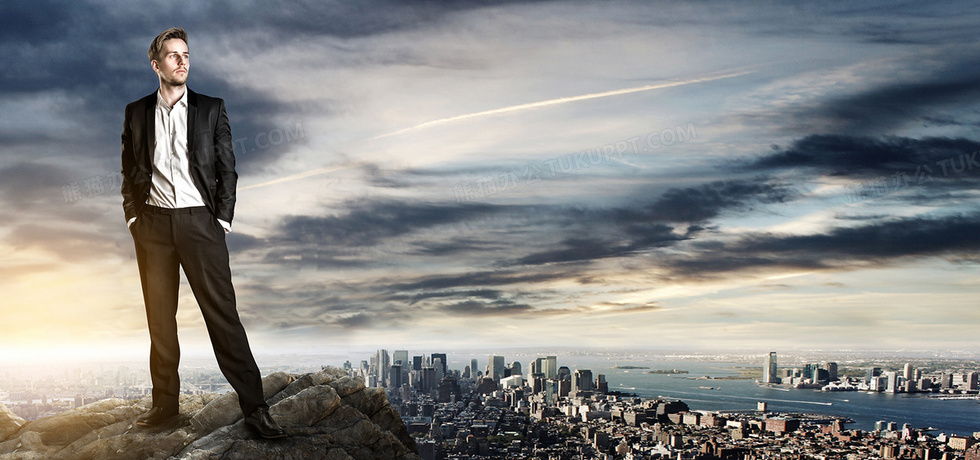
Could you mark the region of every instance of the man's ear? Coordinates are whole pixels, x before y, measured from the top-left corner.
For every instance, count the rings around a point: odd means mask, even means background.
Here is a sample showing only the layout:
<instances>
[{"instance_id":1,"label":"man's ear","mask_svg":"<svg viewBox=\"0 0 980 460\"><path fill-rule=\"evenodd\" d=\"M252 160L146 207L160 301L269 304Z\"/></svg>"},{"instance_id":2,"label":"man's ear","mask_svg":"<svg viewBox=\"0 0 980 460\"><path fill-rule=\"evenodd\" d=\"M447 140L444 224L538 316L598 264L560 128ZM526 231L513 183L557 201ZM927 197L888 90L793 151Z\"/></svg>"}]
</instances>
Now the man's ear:
<instances>
[{"instance_id":1,"label":"man's ear","mask_svg":"<svg viewBox=\"0 0 980 460\"><path fill-rule=\"evenodd\" d=\"M151 67L154 72L156 72L160 69L158 69L158 63L156 59L150 61Z\"/></svg>"}]
</instances>

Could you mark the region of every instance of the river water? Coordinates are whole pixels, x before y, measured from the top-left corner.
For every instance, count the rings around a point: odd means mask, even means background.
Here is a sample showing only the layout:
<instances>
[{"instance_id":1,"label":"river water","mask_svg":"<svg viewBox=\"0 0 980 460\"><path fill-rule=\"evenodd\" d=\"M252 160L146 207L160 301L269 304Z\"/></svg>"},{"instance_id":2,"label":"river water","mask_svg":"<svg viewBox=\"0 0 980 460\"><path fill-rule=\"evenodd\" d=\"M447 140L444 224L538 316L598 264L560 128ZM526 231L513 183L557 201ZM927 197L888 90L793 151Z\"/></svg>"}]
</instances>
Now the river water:
<instances>
[{"instance_id":1,"label":"river water","mask_svg":"<svg viewBox=\"0 0 980 460\"><path fill-rule=\"evenodd\" d=\"M579 357L559 358L559 364L573 369L590 369L594 376L604 374L611 390L634 393L643 398L682 399L693 410L732 411L755 410L758 402L767 402L768 410L779 412L800 412L844 416L855 420L846 428L872 430L876 421L881 420L897 423L899 428L906 422L915 428L936 428L935 434L942 432L949 434L969 435L980 430L980 400L940 400L905 394L872 393L859 391L827 392L810 389L781 389L758 386L754 380L693 379L700 376L722 377L740 375L734 368L748 366L744 364L696 361L672 361L618 362L619 365L644 366L654 369L672 369L689 370L689 374L670 375L660 374L646 374L647 369L615 369L617 363L604 359Z\"/></svg>"}]
</instances>

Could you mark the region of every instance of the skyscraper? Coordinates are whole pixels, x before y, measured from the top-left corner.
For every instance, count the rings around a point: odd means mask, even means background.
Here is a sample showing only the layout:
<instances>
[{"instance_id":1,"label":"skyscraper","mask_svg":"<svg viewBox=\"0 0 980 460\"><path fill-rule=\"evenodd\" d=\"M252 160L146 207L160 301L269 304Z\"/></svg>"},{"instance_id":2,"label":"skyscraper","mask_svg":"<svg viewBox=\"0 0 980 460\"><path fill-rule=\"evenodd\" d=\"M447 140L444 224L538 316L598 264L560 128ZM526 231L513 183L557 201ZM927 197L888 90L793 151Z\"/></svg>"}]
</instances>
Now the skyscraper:
<instances>
[{"instance_id":1,"label":"skyscraper","mask_svg":"<svg viewBox=\"0 0 980 460\"><path fill-rule=\"evenodd\" d=\"M882 374L886 377L886 384L885 391L892 394L897 393L898 389L898 372L889 371Z\"/></svg>"},{"instance_id":2,"label":"skyscraper","mask_svg":"<svg viewBox=\"0 0 980 460\"><path fill-rule=\"evenodd\" d=\"M544 373L546 378L551 379L555 379L557 376L557 356L549 356L545 358L543 367L540 372Z\"/></svg>"},{"instance_id":3,"label":"skyscraper","mask_svg":"<svg viewBox=\"0 0 980 460\"><path fill-rule=\"evenodd\" d=\"M438 380L436 380L436 372L435 367L427 366L422 368L421 375L421 391L425 393L431 392L438 384Z\"/></svg>"},{"instance_id":4,"label":"skyscraper","mask_svg":"<svg viewBox=\"0 0 980 460\"><path fill-rule=\"evenodd\" d=\"M763 383L779 383L780 380L777 374L778 369L777 362L777 352L770 352L767 359L766 364L763 370Z\"/></svg>"},{"instance_id":5,"label":"skyscraper","mask_svg":"<svg viewBox=\"0 0 980 460\"><path fill-rule=\"evenodd\" d=\"M518 375L523 375L523 371L521 363L517 361L516 361L511 364L510 369L511 370L510 374L511 376Z\"/></svg>"},{"instance_id":6,"label":"skyscraper","mask_svg":"<svg viewBox=\"0 0 980 460\"><path fill-rule=\"evenodd\" d=\"M435 369L436 373L436 381L440 380L446 375L444 371L445 365L442 358L434 357L431 366Z\"/></svg>"},{"instance_id":7,"label":"skyscraper","mask_svg":"<svg viewBox=\"0 0 980 460\"><path fill-rule=\"evenodd\" d=\"M575 371L572 376L571 390L571 394L574 395L580 392L590 391L594 390L591 370L583 369Z\"/></svg>"},{"instance_id":8,"label":"skyscraper","mask_svg":"<svg viewBox=\"0 0 980 460\"><path fill-rule=\"evenodd\" d=\"M390 366L389 375L389 379L388 388L399 388L403 385L402 374L402 365L400 361L398 361Z\"/></svg>"},{"instance_id":9,"label":"skyscraper","mask_svg":"<svg viewBox=\"0 0 980 460\"><path fill-rule=\"evenodd\" d=\"M556 380L546 380L543 382L545 397L545 404L550 407L555 406L560 396L559 382Z\"/></svg>"},{"instance_id":10,"label":"skyscraper","mask_svg":"<svg viewBox=\"0 0 980 460\"><path fill-rule=\"evenodd\" d=\"M826 369L827 369L829 381L838 381L838 364L835 362L827 362L825 365Z\"/></svg>"},{"instance_id":11,"label":"skyscraper","mask_svg":"<svg viewBox=\"0 0 980 460\"><path fill-rule=\"evenodd\" d=\"M806 364L804 368L803 374L803 378L810 378L813 382L817 382L819 378L818 372L819 368L819 364Z\"/></svg>"},{"instance_id":12,"label":"skyscraper","mask_svg":"<svg viewBox=\"0 0 980 460\"><path fill-rule=\"evenodd\" d=\"M478 369L478 360L474 357L471 361L470 367L471 373L471 378L475 378L477 377Z\"/></svg>"},{"instance_id":13,"label":"skyscraper","mask_svg":"<svg viewBox=\"0 0 980 460\"><path fill-rule=\"evenodd\" d=\"M431 353L431 361L435 366L436 359L441 359L441 375L448 375L447 355L444 353Z\"/></svg>"},{"instance_id":14,"label":"skyscraper","mask_svg":"<svg viewBox=\"0 0 980 460\"><path fill-rule=\"evenodd\" d=\"M602 394L608 393L608 382L607 382L604 374L598 374L596 381L596 390L600 393L604 393Z\"/></svg>"},{"instance_id":15,"label":"skyscraper","mask_svg":"<svg viewBox=\"0 0 980 460\"><path fill-rule=\"evenodd\" d=\"M558 368L556 379L559 380L571 380L571 373L570 369L566 366L562 366Z\"/></svg>"},{"instance_id":16,"label":"skyscraper","mask_svg":"<svg viewBox=\"0 0 980 460\"><path fill-rule=\"evenodd\" d=\"M874 367L867 370L866 377L865 381L870 384L873 379L881 375L881 368Z\"/></svg>"},{"instance_id":17,"label":"skyscraper","mask_svg":"<svg viewBox=\"0 0 980 460\"><path fill-rule=\"evenodd\" d=\"M504 372L505 366L504 357L502 356L491 355L489 358L488 371L486 377L492 378L494 380L498 380L504 376Z\"/></svg>"},{"instance_id":18,"label":"skyscraper","mask_svg":"<svg viewBox=\"0 0 980 460\"><path fill-rule=\"evenodd\" d=\"M377 385L384 387L388 385L388 376L390 369L391 362L389 353L384 349L379 349L376 354L375 361L376 366L375 368Z\"/></svg>"},{"instance_id":19,"label":"skyscraper","mask_svg":"<svg viewBox=\"0 0 980 460\"><path fill-rule=\"evenodd\" d=\"M392 357L392 364L401 364L403 368L407 368L410 363L408 359L408 350L395 350Z\"/></svg>"}]
</instances>

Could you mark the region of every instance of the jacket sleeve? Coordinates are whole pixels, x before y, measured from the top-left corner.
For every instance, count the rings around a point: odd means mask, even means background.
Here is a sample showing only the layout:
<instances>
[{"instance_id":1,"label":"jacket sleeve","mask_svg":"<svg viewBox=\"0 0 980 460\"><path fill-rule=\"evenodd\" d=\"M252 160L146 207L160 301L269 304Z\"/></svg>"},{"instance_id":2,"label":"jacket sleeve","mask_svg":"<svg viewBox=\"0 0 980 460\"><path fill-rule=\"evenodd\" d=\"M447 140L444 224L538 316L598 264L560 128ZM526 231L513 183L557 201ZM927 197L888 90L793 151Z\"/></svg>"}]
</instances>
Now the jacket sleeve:
<instances>
[{"instance_id":1,"label":"jacket sleeve","mask_svg":"<svg viewBox=\"0 0 980 460\"><path fill-rule=\"evenodd\" d=\"M128 221L137 215L137 200L138 188L136 185L138 179L138 175L132 126L133 114L136 104L128 104L125 110L123 129L121 140L121 160L122 170L121 191L123 199L123 207L125 215L125 220Z\"/></svg>"},{"instance_id":2,"label":"jacket sleeve","mask_svg":"<svg viewBox=\"0 0 980 460\"><path fill-rule=\"evenodd\" d=\"M223 99L218 99L219 103L213 142L215 165L215 181L216 189L214 194L215 200L215 217L229 223L233 220L236 201L236 191L238 176L235 170L235 159L231 131Z\"/></svg>"}]
</instances>

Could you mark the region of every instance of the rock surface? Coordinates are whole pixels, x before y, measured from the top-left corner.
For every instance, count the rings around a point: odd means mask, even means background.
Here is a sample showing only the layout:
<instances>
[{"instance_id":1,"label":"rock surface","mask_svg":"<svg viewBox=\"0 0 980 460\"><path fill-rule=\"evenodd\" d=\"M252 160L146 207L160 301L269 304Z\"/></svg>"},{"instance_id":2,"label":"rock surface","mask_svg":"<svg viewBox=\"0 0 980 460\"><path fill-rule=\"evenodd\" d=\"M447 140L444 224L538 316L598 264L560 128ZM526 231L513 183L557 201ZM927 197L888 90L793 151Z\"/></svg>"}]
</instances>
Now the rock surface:
<instances>
[{"instance_id":1,"label":"rock surface","mask_svg":"<svg viewBox=\"0 0 980 460\"><path fill-rule=\"evenodd\" d=\"M371 459L418 460L416 448L397 412L389 405L383 389L366 387L361 379L348 377L341 369L327 368L319 372L303 375L275 373L263 378L263 386L272 416L286 430L287 438L272 440L257 438L243 424L236 393L181 396L180 415L162 427L146 428L135 425L136 418L150 408L150 397L137 401L107 399L60 414L28 422L16 416L0 405L0 459L243 459L267 458L288 459L366 460Z\"/></svg>"}]
</instances>

